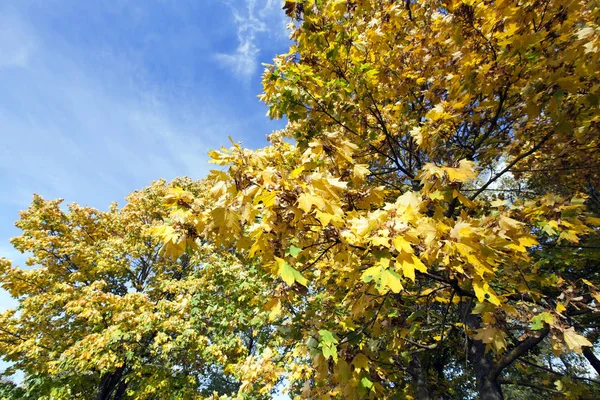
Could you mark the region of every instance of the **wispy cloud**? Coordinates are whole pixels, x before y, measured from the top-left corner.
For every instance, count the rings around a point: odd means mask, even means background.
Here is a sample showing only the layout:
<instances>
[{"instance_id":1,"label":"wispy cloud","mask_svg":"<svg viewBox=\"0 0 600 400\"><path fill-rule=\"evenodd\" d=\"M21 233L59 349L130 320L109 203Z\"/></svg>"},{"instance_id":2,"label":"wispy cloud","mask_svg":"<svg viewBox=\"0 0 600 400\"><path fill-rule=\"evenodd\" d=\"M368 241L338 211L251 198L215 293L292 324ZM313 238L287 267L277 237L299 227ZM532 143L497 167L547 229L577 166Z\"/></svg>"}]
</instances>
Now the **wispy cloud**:
<instances>
[{"instance_id":1,"label":"wispy cloud","mask_svg":"<svg viewBox=\"0 0 600 400\"><path fill-rule=\"evenodd\" d=\"M31 36L27 34L27 30L20 20L9 14L0 15L0 26L2 26L2 32L0 35L0 68L15 67L27 67L30 56L36 46L35 42Z\"/></svg>"},{"instance_id":2,"label":"wispy cloud","mask_svg":"<svg viewBox=\"0 0 600 400\"><path fill-rule=\"evenodd\" d=\"M259 57L261 50L259 45L261 41L259 36L264 36L272 40L281 40L285 35L285 16L281 9L282 1L276 0L264 0L259 6L256 0L245 0L236 2L230 1L225 2L231 9L237 31L238 46L233 53L218 53L214 56L222 65L228 68L243 81L250 79L256 72L259 65Z\"/></svg>"},{"instance_id":3,"label":"wispy cloud","mask_svg":"<svg viewBox=\"0 0 600 400\"><path fill-rule=\"evenodd\" d=\"M208 168L206 154L209 149L228 144L228 135L252 148L264 144L264 135L281 126L264 118L265 107L254 97L259 88L258 80L241 91L238 82L225 78L222 69L216 65L213 53L222 54L221 62L231 68L234 74L249 79L261 61L268 61L274 53L284 51L288 43L270 41L272 34L282 38L281 10L274 0L256 5L254 1L233 7L237 36L230 37L226 24L231 23L229 9L214 1L106 0L89 1L73 0L48 1L21 0L13 2L0 2L0 214L0 256L12 259L16 265L24 266L26 256L13 249L7 240L21 233L13 225L19 210L27 208L34 193L104 209L113 201L121 201L130 192L145 186L152 180L186 175L198 178L204 176ZM0 289L0 311L16 304L6 292ZM260 54L266 48L270 54Z\"/></svg>"},{"instance_id":4,"label":"wispy cloud","mask_svg":"<svg viewBox=\"0 0 600 400\"><path fill-rule=\"evenodd\" d=\"M86 54L68 44L52 47L33 26L16 14L2 17L2 26L14 28L0 31L0 79L4 93L0 98L0 123L4 137L0 145L0 169L12 190L18 188L17 193L40 192L51 197L60 197L97 204L121 197L138 186L160 177L171 178L180 175L202 176L206 170L206 151L225 143L227 135L240 130L239 123L216 102L208 108L209 100L168 97L171 102L164 102L159 84L144 84L134 79L140 68L125 54L119 54L107 49L91 63L86 62ZM0 203L21 203L22 199L2 195Z\"/></svg>"},{"instance_id":5,"label":"wispy cloud","mask_svg":"<svg viewBox=\"0 0 600 400\"><path fill-rule=\"evenodd\" d=\"M147 185L153 180L186 175L201 178L210 167L207 163L207 150L229 144L228 135L252 147L262 145L266 134L277 126L264 118L264 108L250 91L242 91L215 66L211 55L220 48L234 47L236 43L208 35L230 17L225 12L207 19L202 12L207 10L190 2L191 10L183 10L181 4L164 3L165 9L141 6L122 10L116 16L109 4L61 0L48 10L34 1L25 0L15 3L0 3L0 96L0 256L4 255L9 238L20 233L12 224L18 217L18 210L28 208L33 193L105 209L111 201L121 201L129 192ZM252 13L260 16L261 10L252 8Z\"/></svg>"}]
</instances>

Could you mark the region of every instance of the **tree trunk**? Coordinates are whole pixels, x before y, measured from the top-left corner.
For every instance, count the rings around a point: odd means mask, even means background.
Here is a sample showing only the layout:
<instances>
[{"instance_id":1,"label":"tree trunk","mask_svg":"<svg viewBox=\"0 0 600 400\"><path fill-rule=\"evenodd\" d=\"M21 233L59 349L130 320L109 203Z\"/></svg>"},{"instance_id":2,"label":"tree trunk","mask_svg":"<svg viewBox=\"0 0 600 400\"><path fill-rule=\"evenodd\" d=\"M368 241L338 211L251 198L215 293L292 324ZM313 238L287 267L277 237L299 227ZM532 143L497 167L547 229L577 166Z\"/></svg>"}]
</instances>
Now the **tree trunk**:
<instances>
[{"instance_id":1,"label":"tree trunk","mask_svg":"<svg viewBox=\"0 0 600 400\"><path fill-rule=\"evenodd\" d=\"M125 391L124 382L122 382L122 377L124 369L124 366L118 368L112 372L108 372L102 375L94 400L109 400L112 394L119 385L119 389L115 394L114 400L118 400L121 399ZM120 387L123 386L123 389Z\"/></svg>"},{"instance_id":2,"label":"tree trunk","mask_svg":"<svg viewBox=\"0 0 600 400\"><path fill-rule=\"evenodd\" d=\"M600 375L600 360L596 357L591 348L587 347L586 346L583 350L583 354L588 361L592 366L594 368L598 375Z\"/></svg>"},{"instance_id":3,"label":"tree trunk","mask_svg":"<svg viewBox=\"0 0 600 400\"><path fill-rule=\"evenodd\" d=\"M427 381L425 376L425 372L423 368L420 360L417 354L413 354L412 359L408 367L408 371L412 378L415 389L416 400L429 400L431 399L428 388Z\"/></svg>"},{"instance_id":4,"label":"tree trunk","mask_svg":"<svg viewBox=\"0 0 600 400\"><path fill-rule=\"evenodd\" d=\"M497 380L497 376L494 375L494 369L495 365L492 356L486 352L486 345L479 340L469 339L468 356L470 363L475 373L476 381L476 387L479 400L504 400L501 387ZM477 329L481 326L480 321L478 316L471 313L473 305L473 300L460 303L459 308L461 315L463 315L463 322L468 325L471 329Z\"/></svg>"},{"instance_id":5,"label":"tree trunk","mask_svg":"<svg viewBox=\"0 0 600 400\"><path fill-rule=\"evenodd\" d=\"M115 395L113 400L122 400L128 385L126 381L122 379L118 386L116 390Z\"/></svg>"},{"instance_id":6,"label":"tree trunk","mask_svg":"<svg viewBox=\"0 0 600 400\"><path fill-rule=\"evenodd\" d=\"M479 395L477 399L484 400L503 400L504 398L501 387L496 378L492 374L495 365L491 356L485 352L485 345L480 341L470 340L469 357L476 376L476 387Z\"/></svg>"},{"instance_id":7,"label":"tree trunk","mask_svg":"<svg viewBox=\"0 0 600 400\"><path fill-rule=\"evenodd\" d=\"M543 341L550 331L550 326L546 324L542 329L535 332L529 332L526 338L518 342L515 346L496 361L494 359L491 354L486 352L486 346L480 340L468 339L468 357L476 377L476 385L480 400L502 400L504 399L501 387L498 380L503 370L508 367L517 360L525 355ZM471 329L475 330L481 328L481 323L479 316L471 314L473 301L461 302L458 308L463 316L463 322L468 325Z\"/></svg>"}]
</instances>

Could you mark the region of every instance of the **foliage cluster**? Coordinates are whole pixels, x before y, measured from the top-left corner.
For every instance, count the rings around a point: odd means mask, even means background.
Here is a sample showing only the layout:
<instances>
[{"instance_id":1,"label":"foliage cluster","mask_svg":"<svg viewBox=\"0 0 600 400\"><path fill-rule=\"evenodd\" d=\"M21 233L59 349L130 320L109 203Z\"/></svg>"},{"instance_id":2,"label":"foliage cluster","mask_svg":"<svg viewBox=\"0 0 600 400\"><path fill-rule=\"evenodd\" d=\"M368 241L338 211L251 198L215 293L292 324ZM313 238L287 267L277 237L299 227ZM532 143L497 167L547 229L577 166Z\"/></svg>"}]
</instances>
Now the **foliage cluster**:
<instances>
[{"instance_id":1,"label":"foliage cluster","mask_svg":"<svg viewBox=\"0 0 600 400\"><path fill-rule=\"evenodd\" d=\"M264 70L262 96L272 118L288 118L286 129L270 134L268 147L252 151L238 144L208 153L219 168L200 181L159 182L131 196L126 207L105 213L73 205L66 213L58 204L37 198L18 224L25 234L13 240L19 250L32 252L31 263L43 267L24 271L3 262L2 283L20 302L19 310L4 313L0 322L0 353L32 378L43 377L39 390L56 399L77 393L98 398L197 398L217 384L214 396L265 397L284 384L291 395L306 398L504 399L521 398L591 399L600 397L600 363L593 350L599 341L600 293L600 4L595 0L425 0L419 1L309 0L285 2L294 45Z\"/></svg>"}]
</instances>

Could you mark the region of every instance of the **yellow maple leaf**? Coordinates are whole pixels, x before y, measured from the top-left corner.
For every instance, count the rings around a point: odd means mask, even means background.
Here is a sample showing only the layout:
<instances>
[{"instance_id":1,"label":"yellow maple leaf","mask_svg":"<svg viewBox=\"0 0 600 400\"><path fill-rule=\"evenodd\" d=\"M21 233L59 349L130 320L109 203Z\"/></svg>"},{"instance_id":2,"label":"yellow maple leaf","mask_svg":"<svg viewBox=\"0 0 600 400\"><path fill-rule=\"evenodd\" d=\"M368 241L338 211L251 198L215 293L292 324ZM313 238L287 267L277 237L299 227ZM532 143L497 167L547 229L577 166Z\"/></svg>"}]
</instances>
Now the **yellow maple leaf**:
<instances>
[{"instance_id":1,"label":"yellow maple leaf","mask_svg":"<svg viewBox=\"0 0 600 400\"><path fill-rule=\"evenodd\" d=\"M413 250L411 244L401 236L397 236L392 239L392 243L397 251L399 252L401 251L407 253L413 253Z\"/></svg>"},{"instance_id":2,"label":"yellow maple leaf","mask_svg":"<svg viewBox=\"0 0 600 400\"><path fill-rule=\"evenodd\" d=\"M415 280L415 267L413 257L410 253L400 253L397 258L397 262L400 266L402 270L403 275L407 278L414 282Z\"/></svg>"},{"instance_id":3,"label":"yellow maple leaf","mask_svg":"<svg viewBox=\"0 0 600 400\"><path fill-rule=\"evenodd\" d=\"M387 284L394 293L399 293L403 288L400 276L395 272L391 270L386 270Z\"/></svg>"},{"instance_id":4,"label":"yellow maple leaf","mask_svg":"<svg viewBox=\"0 0 600 400\"><path fill-rule=\"evenodd\" d=\"M325 207L325 203L322 198L313 194L307 193L302 193L298 198L298 207L307 213L311 211L313 204L318 208L316 209L323 210Z\"/></svg>"},{"instance_id":5,"label":"yellow maple leaf","mask_svg":"<svg viewBox=\"0 0 600 400\"><path fill-rule=\"evenodd\" d=\"M477 173L474 169L474 162L464 159L459 161L459 168L455 168L445 167L444 169L447 174L450 181L454 181L465 182L469 180L477 177Z\"/></svg>"},{"instance_id":6,"label":"yellow maple leaf","mask_svg":"<svg viewBox=\"0 0 600 400\"><path fill-rule=\"evenodd\" d=\"M591 347L593 346L591 342L583 336L575 332L574 328L571 327L564 330L563 335L564 342L568 349L572 350L578 354L582 354L582 347Z\"/></svg>"},{"instance_id":7,"label":"yellow maple leaf","mask_svg":"<svg viewBox=\"0 0 600 400\"><path fill-rule=\"evenodd\" d=\"M365 178L370 172L368 168L368 165L364 164L355 164L353 168L353 173L355 177L361 181L363 181Z\"/></svg>"}]
</instances>

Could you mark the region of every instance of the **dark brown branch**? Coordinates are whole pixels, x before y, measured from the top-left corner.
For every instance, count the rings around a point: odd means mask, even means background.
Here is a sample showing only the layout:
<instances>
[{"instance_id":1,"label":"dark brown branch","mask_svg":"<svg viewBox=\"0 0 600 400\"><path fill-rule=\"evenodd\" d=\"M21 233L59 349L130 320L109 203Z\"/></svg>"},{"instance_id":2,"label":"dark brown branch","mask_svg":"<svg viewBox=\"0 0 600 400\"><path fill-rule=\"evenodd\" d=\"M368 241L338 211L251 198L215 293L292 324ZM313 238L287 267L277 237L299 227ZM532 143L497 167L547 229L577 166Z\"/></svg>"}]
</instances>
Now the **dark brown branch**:
<instances>
[{"instance_id":1,"label":"dark brown branch","mask_svg":"<svg viewBox=\"0 0 600 400\"><path fill-rule=\"evenodd\" d=\"M514 348L497 362L490 373L492 379L496 380L502 371L516 360L521 357L538 344L550 333L550 327L547 325L540 331L538 336L530 336L522 341Z\"/></svg>"},{"instance_id":2,"label":"dark brown branch","mask_svg":"<svg viewBox=\"0 0 600 400\"><path fill-rule=\"evenodd\" d=\"M583 354L584 356L592 366L594 368L598 375L600 375L600 360L596 357L591 348L587 347L586 346L583 350Z\"/></svg>"},{"instance_id":3,"label":"dark brown branch","mask_svg":"<svg viewBox=\"0 0 600 400\"><path fill-rule=\"evenodd\" d=\"M538 390L547 391L556 394L561 395L565 395L557 390L542 386L533 384L529 382L519 381L505 380L503 380L498 383L503 384L520 386L527 387Z\"/></svg>"},{"instance_id":4,"label":"dark brown branch","mask_svg":"<svg viewBox=\"0 0 600 400\"><path fill-rule=\"evenodd\" d=\"M592 382L600 385L600 381L595 379L590 378L571 375L568 375L548 368L544 366L539 365L530 361L524 359L520 359L519 361L538 369L542 370L555 375L560 376L566 376L569 378L576 380L584 380Z\"/></svg>"},{"instance_id":5,"label":"dark brown branch","mask_svg":"<svg viewBox=\"0 0 600 400\"><path fill-rule=\"evenodd\" d=\"M395 140L389 132L386 125L382 115L371 92L367 90L368 95L373 105L375 112L372 112L373 116L377 119L386 138L386 141L391 151L394 156L394 162L397 168L401 171L408 177L411 179L414 179L414 175L403 167L400 163L400 158L394 147L394 142Z\"/></svg>"},{"instance_id":6,"label":"dark brown branch","mask_svg":"<svg viewBox=\"0 0 600 400\"><path fill-rule=\"evenodd\" d=\"M405 7L408 12L409 19L412 23L413 20L413 16L412 14L411 7L410 9L411 4L410 0L406 0L405 5Z\"/></svg>"},{"instance_id":7,"label":"dark brown branch","mask_svg":"<svg viewBox=\"0 0 600 400\"><path fill-rule=\"evenodd\" d=\"M436 275L429 273L421 273L417 271L418 275L424 276L428 278L432 279L438 282L444 283L450 285L454 289L455 293L461 296L473 298L477 298L474 292L461 288L456 279L449 279Z\"/></svg>"},{"instance_id":8,"label":"dark brown branch","mask_svg":"<svg viewBox=\"0 0 600 400\"><path fill-rule=\"evenodd\" d=\"M329 250L339 243L338 241L335 241L322 252L319 255L315 260L301 270L300 272L303 272L315 265Z\"/></svg>"},{"instance_id":9,"label":"dark brown branch","mask_svg":"<svg viewBox=\"0 0 600 400\"><path fill-rule=\"evenodd\" d=\"M532 148L528 151L522 154L517 157L507 166L501 171L491 178L476 192L470 197L471 202L480 194L490 185L502 176L507 172L515 165L520 161L534 153L541 148L541 147L551 136L554 132L551 132L546 135Z\"/></svg>"},{"instance_id":10,"label":"dark brown branch","mask_svg":"<svg viewBox=\"0 0 600 400\"><path fill-rule=\"evenodd\" d=\"M25 342L30 339L26 339L21 336L18 334L5 329L1 327L0 326L0 331L1 331L15 338L21 340L19 341ZM35 344L35 345L46 350L50 351L51 349L38 343Z\"/></svg>"}]
</instances>

